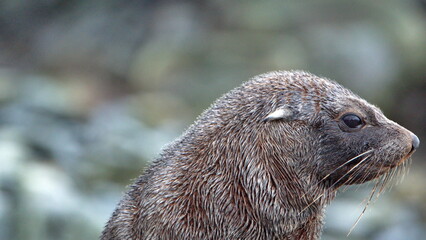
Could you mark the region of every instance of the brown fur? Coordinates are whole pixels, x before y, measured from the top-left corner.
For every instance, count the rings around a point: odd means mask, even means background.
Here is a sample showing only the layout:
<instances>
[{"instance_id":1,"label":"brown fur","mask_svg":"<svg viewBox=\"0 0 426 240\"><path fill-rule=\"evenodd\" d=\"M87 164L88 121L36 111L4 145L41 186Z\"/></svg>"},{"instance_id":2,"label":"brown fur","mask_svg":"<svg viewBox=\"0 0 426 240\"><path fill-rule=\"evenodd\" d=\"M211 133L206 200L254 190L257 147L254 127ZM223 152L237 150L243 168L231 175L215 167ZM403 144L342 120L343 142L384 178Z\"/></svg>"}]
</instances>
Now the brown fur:
<instances>
[{"instance_id":1,"label":"brown fur","mask_svg":"<svg viewBox=\"0 0 426 240\"><path fill-rule=\"evenodd\" d=\"M101 240L174 239L319 239L322 227L324 207L334 198L337 188L344 184L361 183L378 177L408 158L414 150L412 133L386 118L379 109L332 81L299 71L263 73L220 98L198 118L180 138L167 147L152 165L130 188L116 209L102 234ZM347 112L355 113L363 119L365 126L355 131L346 129L340 117ZM347 161L367 151L368 155ZM351 170L355 165L357 174Z\"/></svg>"}]
</instances>

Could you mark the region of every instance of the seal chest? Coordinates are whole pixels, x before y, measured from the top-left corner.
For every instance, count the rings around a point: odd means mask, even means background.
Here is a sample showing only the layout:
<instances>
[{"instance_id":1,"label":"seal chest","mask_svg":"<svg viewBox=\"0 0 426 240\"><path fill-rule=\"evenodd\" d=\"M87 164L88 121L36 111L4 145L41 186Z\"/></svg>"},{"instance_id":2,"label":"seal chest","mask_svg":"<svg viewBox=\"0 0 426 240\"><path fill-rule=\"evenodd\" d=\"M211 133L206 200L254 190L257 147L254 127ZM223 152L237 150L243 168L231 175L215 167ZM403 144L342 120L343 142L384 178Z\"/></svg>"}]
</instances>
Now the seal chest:
<instances>
[{"instance_id":1,"label":"seal chest","mask_svg":"<svg viewBox=\"0 0 426 240\"><path fill-rule=\"evenodd\" d=\"M324 208L334 197L338 188L343 185L356 184L384 177L407 160L419 145L419 139L411 132L385 117L380 110L335 82L301 71L280 71L259 75L221 97L194 122L182 136L168 146L146 171L130 188L121 201L104 229L101 239L309 239L319 239L321 232Z\"/></svg>"}]
</instances>

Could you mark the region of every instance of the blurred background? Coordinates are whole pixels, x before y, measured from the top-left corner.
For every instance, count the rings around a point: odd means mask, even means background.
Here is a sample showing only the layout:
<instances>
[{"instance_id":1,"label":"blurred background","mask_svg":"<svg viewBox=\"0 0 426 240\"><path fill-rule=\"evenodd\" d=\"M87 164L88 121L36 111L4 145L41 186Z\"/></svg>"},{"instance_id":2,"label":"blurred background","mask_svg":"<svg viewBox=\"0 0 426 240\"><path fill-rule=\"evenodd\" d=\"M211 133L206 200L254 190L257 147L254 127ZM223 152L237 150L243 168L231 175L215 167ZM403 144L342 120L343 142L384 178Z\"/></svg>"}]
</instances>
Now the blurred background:
<instances>
[{"instance_id":1,"label":"blurred background","mask_svg":"<svg viewBox=\"0 0 426 240\"><path fill-rule=\"evenodd\" d=\"M375 1L342 1L338 0L316 1L248 1L192 0L182 1L148 0L130 1L108 0L20 0L1 0L0 5L0 240L41 240L96 239L126 188L159 153L164 145L180 135L213 100L255 75L273 70L301 69L336 80L376 105L380 106L387 116L416 133L421 140L426 139L426 6L425 0ZM344 192L327 208L325 229L322 239L421 240L426 236L426 175L425 148L423 143L413 159L410 171L401 182L375 200L350 236L346 236L362 210L373 184L350 189Z\"/></svg>"}]
</instances>

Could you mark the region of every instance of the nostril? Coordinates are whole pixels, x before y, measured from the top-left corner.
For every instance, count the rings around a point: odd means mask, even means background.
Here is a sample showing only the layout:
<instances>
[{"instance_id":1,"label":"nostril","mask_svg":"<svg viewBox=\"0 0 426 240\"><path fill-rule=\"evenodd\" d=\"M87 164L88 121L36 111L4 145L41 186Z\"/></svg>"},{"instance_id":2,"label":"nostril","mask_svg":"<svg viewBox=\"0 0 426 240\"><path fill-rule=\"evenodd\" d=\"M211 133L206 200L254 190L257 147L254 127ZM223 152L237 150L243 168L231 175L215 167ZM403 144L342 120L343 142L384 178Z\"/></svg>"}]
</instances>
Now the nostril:
<instances>
[{"instance_id":1,"label":"nostril","mask_svg":"<svg viewBox=\"0 0 426 240\"><path fill-rule=\"evenodd\" d=\"M419 138L414 134L411 134L412 140L412 150L414 150L418 148L420 143L420 142Z\"/></svg>"}]
</instances>

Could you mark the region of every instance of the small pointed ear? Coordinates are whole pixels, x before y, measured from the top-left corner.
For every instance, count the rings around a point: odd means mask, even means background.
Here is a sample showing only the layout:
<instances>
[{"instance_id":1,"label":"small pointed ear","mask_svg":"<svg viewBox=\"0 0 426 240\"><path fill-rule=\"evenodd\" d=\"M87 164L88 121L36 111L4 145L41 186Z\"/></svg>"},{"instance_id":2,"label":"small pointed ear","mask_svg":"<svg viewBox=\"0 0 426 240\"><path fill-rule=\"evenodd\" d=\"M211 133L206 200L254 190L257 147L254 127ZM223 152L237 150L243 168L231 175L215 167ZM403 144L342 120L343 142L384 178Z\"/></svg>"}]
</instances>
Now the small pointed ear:
<instances>
[{"instance_id":1,"label":"small pointed ear","mask_svg":"<svg viewBox=\"0 0 426 240\"><path fill-rule=\"evenodd\" d=\"M264 122L278 120L291 120L294 114L293 114L292 110L289 109L284 107L281 107L272 112L264 118Z\"/></svg>"}]
</instances>

